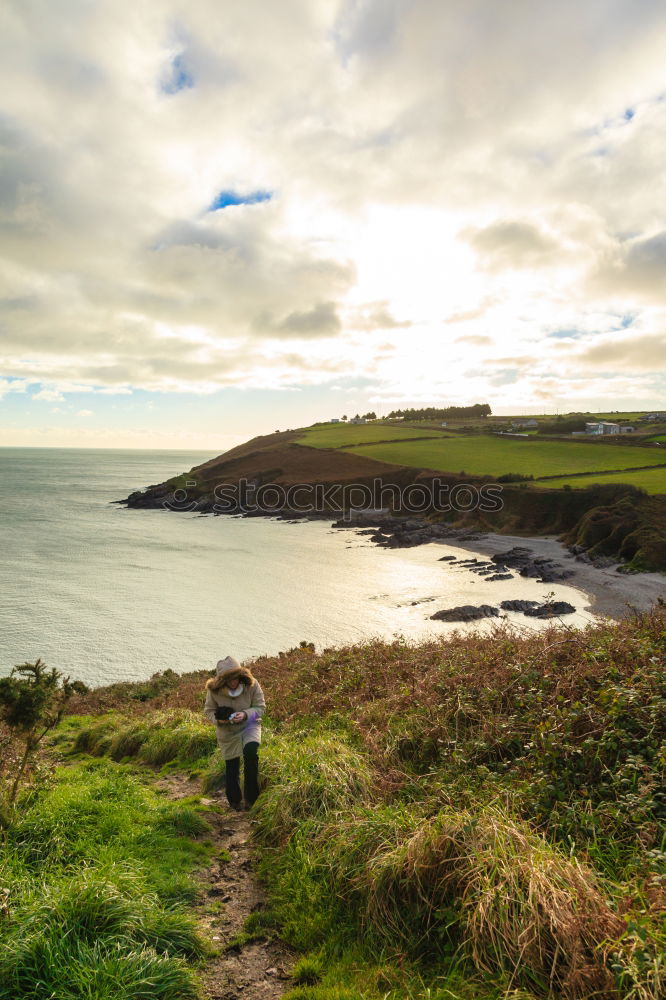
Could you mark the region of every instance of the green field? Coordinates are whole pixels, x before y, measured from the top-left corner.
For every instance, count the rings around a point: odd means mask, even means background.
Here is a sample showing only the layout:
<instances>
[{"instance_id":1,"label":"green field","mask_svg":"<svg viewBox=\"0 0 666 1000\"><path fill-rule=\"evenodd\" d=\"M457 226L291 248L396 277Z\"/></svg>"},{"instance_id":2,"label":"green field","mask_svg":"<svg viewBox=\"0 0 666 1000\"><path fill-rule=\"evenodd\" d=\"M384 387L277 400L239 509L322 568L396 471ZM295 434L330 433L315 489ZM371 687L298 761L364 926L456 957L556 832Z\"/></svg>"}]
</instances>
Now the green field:
<instances>
[{"instance_id":1,"label":"green field","mask_svg":"<svg viewBox=\"0 0 666 1000\"><path fill-rule=\"evenodd\" d=\"M334 424L327 424L310 428L298 439L297 443L319 448L343 448L365 443L373 443L383 441L394 441L398 439L413 439L422 436L426 438L435 436L448 437L445 431L437 431L429 428L417 429L410 427L373 423L364 425Z\"/></svg>"},{"instance_id":2,"label":"green field","mask_svg":"<svg viewBox=\"0 0 666 1000\"><path fill-rule=\"evenodd\" d=\"M376 460L399 465L411 466L455 473L498 476L510 473L538 476L559 475L563 476L578 472L595 472L660 463L664 458L648 449L572 441L506 438L493 436L443 437L439 440L408 441L355 447L353 452ZM362 426L354 429L362 431L366 428Z\"/></svg>"},{"instance_id":3,"label":"green field","mask_svg":"<svg viewBox=\"0 0 666 1000\"><path fill-rule=\"evenodd\" d=\"M658 468L615 474L581 476L567 477L541 481L535 484L541 487L560 489L565 485L569 485L574 488L583 488L595 484L607 484L620 482L642 488L649 494L666 494L666 468Z\"/></svg>"}]
</instances>

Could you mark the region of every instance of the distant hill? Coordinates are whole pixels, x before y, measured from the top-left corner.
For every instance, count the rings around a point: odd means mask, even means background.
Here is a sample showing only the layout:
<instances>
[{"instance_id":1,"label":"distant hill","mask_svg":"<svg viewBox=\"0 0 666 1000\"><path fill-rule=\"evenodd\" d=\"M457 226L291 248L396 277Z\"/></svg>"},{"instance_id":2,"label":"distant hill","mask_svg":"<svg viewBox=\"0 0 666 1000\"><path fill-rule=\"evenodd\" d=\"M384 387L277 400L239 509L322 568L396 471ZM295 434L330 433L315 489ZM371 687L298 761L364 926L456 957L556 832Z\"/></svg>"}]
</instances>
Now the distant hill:
<instances>
[{"instance_id":1,"label":"distant hill","mask_svg":"<svg viewBox=\"0 0 666 1000\"><path fill-rule=\"evenodd\" d=\"M169 507L174 510L234 513L232 506L220 511L219 489L245 483L256 489L271 484L287 489L301 483L316 486L395 486L402 490L416 484L432 491L435 480L451 488L467 484L475 488L491 483L501 485L502 506L495 512L474 508L444 516L438 506L421 512L432 519L456 521L484 530L520 533L567 533L568 539L594 555L617 556L635 569L666 569L666 457L655 446L530 436L511 437L484 432L474 426L455 430L428 425L376 421L366 424L331 423L259 436L170 479L134 493L124 501L131 508ZM321 515L339 516L340 510L325 502L317 510ZM284 515L295 514L286 504ZM394 513L401 513L400 504L394 504Z\"/></svg>"}]
</instances>

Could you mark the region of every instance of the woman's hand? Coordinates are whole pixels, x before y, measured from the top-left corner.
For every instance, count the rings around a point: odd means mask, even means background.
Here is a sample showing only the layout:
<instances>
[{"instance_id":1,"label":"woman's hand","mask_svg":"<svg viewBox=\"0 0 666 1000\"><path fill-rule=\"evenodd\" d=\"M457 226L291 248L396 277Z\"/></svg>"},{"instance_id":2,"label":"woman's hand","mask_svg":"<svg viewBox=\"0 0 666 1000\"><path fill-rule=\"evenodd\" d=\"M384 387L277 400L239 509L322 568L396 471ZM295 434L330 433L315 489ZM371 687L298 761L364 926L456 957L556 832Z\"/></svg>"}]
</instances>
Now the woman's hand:
<instances>
[{"instance_id":1,"label":"woman's hand","mask_svg":"<svg viewBox=\"0 0 666 1000\"><path fill-rule=\"evenodd\" d=\"M247 720L247 714L244 710L236 713L229 720L235 723L239 723Z\"/></svg>"}]
</instances>

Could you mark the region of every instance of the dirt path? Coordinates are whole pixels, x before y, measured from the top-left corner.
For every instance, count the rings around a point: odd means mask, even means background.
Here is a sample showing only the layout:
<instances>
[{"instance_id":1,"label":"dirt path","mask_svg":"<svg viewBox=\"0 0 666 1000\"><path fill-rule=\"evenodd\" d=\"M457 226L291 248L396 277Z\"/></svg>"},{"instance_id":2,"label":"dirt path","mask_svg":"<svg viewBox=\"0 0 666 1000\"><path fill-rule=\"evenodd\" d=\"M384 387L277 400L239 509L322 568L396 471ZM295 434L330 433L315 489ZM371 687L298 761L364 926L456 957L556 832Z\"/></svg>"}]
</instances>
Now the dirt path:
<instances>
[{"instance_id":1,"label":"dirt path","mask_svg":"<svg viewBox=\"0 0 666 1000\"><path fill-rule=\"evenodd\" d=\"M223 813L209 812L206 817L212 828L208 836L216 847L209 867L198 874L204 891L203 898L196 904L195 909L203 934L220 954L208 960L202 975L206 1000L273 1000L282 996L293 984L288 971L295 960L286 945L278 940L262 936L247 942L229 947L230 942L243 931L246 917L265 908L264 894L253 872L253 853L250 845L251 821L247 813L228 811L224 800L202 798L204 805L222 805ZM173 800L201 794L199 784L186 778L175 775L159 779L155 784Z\"/></svg>"}]
</instances>

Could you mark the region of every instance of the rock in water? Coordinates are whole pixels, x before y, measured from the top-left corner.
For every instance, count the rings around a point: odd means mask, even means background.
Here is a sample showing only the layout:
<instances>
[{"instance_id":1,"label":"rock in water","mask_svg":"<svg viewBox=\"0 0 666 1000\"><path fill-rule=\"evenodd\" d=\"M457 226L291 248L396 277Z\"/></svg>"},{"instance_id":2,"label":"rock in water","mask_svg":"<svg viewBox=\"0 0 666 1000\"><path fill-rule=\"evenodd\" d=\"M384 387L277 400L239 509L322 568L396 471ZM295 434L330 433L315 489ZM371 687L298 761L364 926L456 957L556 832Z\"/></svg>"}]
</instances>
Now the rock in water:
<instances>
[{"instance_id":1,"label":"rock in water","mask_svg":"<svg viewBox=\"0 0 666 1000\"><path fill-rule=\"evenodd\" d=\"M567 602L561 601L556 601L523 611L525 615L542 619L557 617L568 614L575 613L576 608Z\"/></svg>"},{"instance_id":2,"label":"rock in water","mask_svg":"<svg viewBox=\"0 0 666 1000\"><path fill-rule=\"evenodd\" d=\"M486 605L476 606L466 605L448 609L444 609L430 616L431 620L438 620L454 622L464 622L482 619L488 617L498 617L500 613L498 609L492 606Z\"/></svg>"},{"instance_id":3,"label":"rock in water","mask_svg":"<svg viewBox=\"0 0 666 1000\"><path fill-rule=\"evenodd\" d=\"M530 609L537 607L539 602L530 600L523 600L516 599L512 600L506 600L502 601L500 606L504 610L520 612L525 612Z\"/></svg>"}]
</instances>

